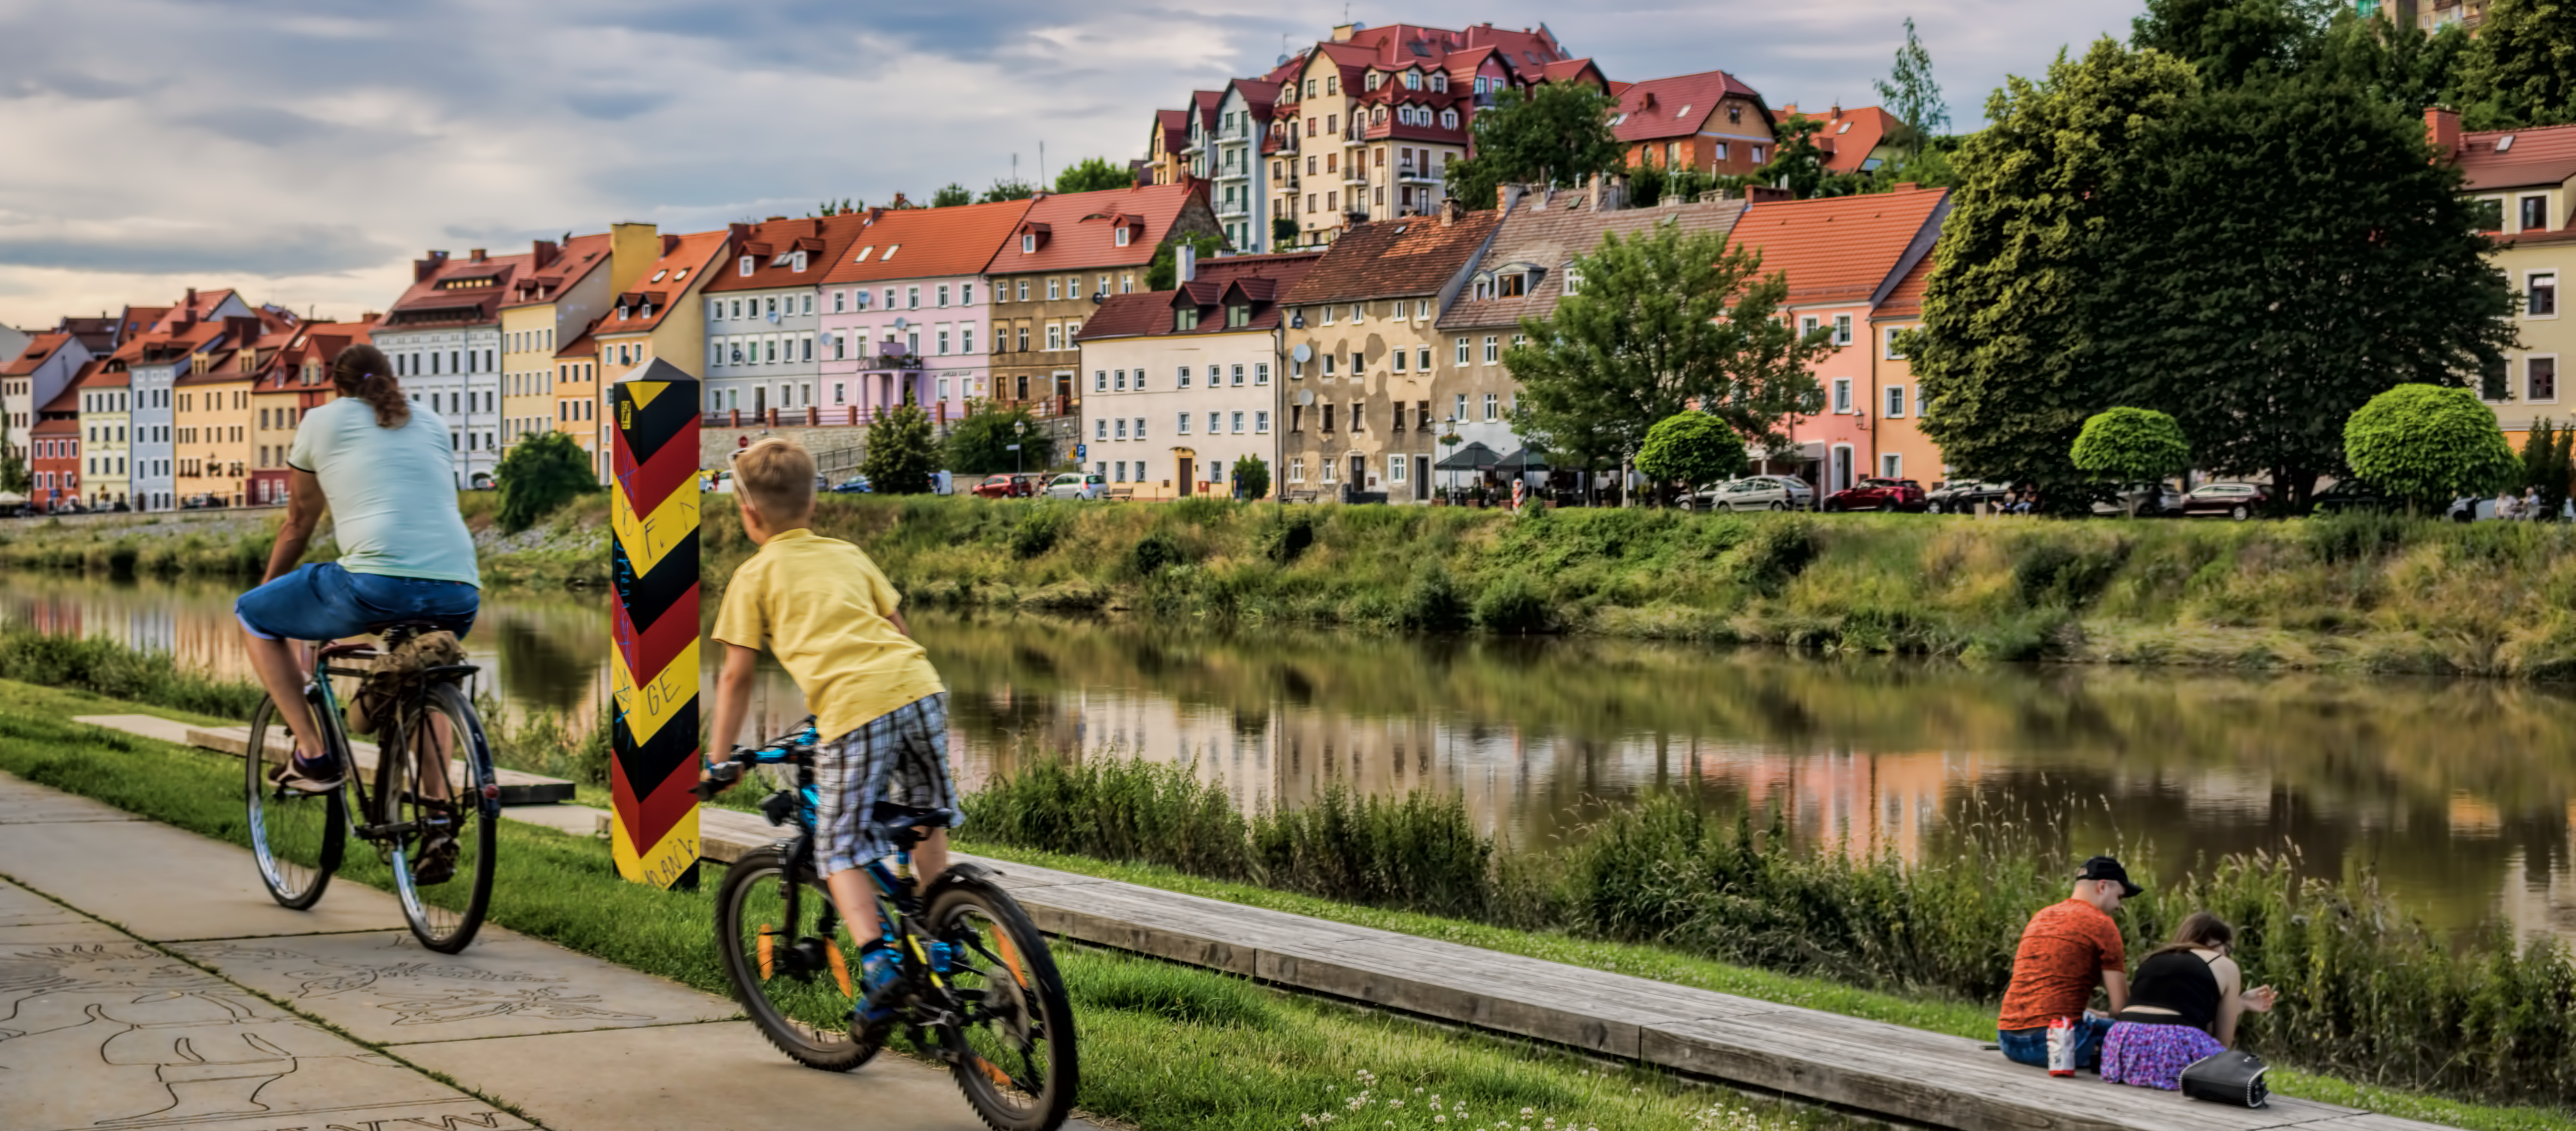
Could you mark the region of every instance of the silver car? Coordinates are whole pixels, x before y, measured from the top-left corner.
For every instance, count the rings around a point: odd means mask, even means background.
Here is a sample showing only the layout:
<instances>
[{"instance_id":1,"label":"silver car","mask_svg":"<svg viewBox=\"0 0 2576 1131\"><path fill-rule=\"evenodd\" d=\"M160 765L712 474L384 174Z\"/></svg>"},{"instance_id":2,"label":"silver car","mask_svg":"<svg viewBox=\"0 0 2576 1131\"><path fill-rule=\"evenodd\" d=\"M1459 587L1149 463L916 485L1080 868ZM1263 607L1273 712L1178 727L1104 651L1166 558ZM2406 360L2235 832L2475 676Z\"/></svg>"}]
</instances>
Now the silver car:
<instances>
[{"instance_id":1,"label":"silver car","mask_svg":"<svg viewBox=\"0 0 2576 1131\"><path fill-rule=\"evenodd\" d=\"M1779 511L1812 509L1815 496L1813 489L1802 480L1788 476L1756 475L1722 484L1692 496L1693 509L1737 511Z\"/></svg>"},{"instance_id":2,"label":"silver car","mask_svg":"<svg viewBox=\"0 0 2576 1131\"><path fill-rule=\"evenodd\" d=\"M2115 498L2091 503L2091 514L2102 517L2125 516L2133 512L2139 517L2163 517L2183 514L2184 494L2168 484L2152 484L2140 483L2120 486Z\"/></svg>"},{"instance_id":3,"label":"silver car","mask_svg":"<svg viewBox=\"0 0 2576 1131\"><path fill-rule=\"evenodd\" d=\"M1078 473L1063 473L1053 477L1043 489L1044 497L1065 499L1094 500L1101 498L1104 487L1104 478L1098 474Z\"/></svg>"}]
</instances>

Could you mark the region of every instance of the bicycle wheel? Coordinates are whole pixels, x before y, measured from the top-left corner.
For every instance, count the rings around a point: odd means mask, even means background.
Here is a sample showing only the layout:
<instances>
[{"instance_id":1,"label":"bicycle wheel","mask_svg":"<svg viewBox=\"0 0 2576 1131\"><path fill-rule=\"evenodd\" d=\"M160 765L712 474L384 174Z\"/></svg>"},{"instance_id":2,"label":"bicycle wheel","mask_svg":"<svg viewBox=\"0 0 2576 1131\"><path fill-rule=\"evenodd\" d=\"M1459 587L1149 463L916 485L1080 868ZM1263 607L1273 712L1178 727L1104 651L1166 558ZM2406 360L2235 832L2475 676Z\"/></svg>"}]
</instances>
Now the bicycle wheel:
<instances>
[{"instance_id":1,"label":"bicycle wheel","mask_svg":"<svg viewBox=\"0 0 2576 1131\"><path fill-rule=\"evenodd\" d=\"M294 744L291 733L278 719L275 704L265 696L253 711L244 754L246 817L256 863L265 887L276 901L289 909L305 910L319 900L339 864L345 836L344 789L311 794L285 788L273 780L291 760Z\"/></svg>"},{"instance_id":2,"label":"bicycle wheel","mask_svg":"<svg viewBox=\"0 0 2576 1131\"><path fill-rule=\"evenodd\" d=\"M785 855L768 847L738 858L729 868L717 894L718 941L735 995L768 1041L800 1065L828 1071L848 1071L870 1060L881 1046L881 1037L851 1033L856 947L825 890L811 883L796 892L794 916L788 909L791 880Z\"/></svg>"},{"instance_id":3,"label":"bicycle wheel","mask_svg":"<svg viewBox=\"0 0 2576 1131\"><path fill-rule=\"evenodd\" d=\"M957 1021L941 1034L950 1047L952 1072L966 1098L993 1131L1050 1131L1061 1126L1071 1107L1077 1086L1076 1041L1070 1006L1046 941L1016 901L986 878L952 873L926 913L932 937L952 946L950 983L960 1006Z\"/></svg>"},{"instance_id":4,"label":"bicycle wheel","mask_svg":"<svg viewBox=\"0 0 2576 1131\"><path fill-rule=\"evenodd\" d=\"M495 862L497 787L477 716L459 688L446 682L427 689L399 728L390 728L390 749L380 748L379 757L398 759L381 803L398 829L391 854L396 891L415 937L430 950L453 954L468 946L488 911ZM448 749L446 799L423 796L419 767L437 764L442 744ZM436 843L436 832L448 832L450 848Z\"/></svg>"}]
</instances>

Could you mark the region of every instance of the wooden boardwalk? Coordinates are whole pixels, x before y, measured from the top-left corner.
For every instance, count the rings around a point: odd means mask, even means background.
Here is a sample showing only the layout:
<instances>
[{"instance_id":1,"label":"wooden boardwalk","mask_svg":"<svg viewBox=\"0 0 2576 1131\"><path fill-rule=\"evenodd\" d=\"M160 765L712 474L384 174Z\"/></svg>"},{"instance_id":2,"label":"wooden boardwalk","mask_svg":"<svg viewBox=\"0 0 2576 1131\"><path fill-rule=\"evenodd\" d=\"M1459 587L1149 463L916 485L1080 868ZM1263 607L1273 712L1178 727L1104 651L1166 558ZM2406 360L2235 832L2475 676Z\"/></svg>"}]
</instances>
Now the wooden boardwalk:
<instances>
[{"instance_id":1,"label":"wooden boardwalk","mask_svg":"<svg viewBox=\"0 0 2576 1131\"><path fill-rule=\"evenodd\" d=\"M1511 1036L1530 1038L1908 1123L1980 1131L2429 1131L2434 1125L2276 1096L2266 1108L2249 1110L2189 1101L2175 1094L2103 1084L2095 1076L2061 1079L2004 1060L1975 1041L1900 1026L1058 871L958 854L993 870L1045 930L1052 934ZM754 814L705 807L700 818L705 856L723 862L778 839L782 832ZM505 809L505 816L570 830L607 827L607 812L565 805ZM80 720L161 737L172 724L135 715ZM240 738L191 728L186 740Z\"/></svg>"}]
</instances>

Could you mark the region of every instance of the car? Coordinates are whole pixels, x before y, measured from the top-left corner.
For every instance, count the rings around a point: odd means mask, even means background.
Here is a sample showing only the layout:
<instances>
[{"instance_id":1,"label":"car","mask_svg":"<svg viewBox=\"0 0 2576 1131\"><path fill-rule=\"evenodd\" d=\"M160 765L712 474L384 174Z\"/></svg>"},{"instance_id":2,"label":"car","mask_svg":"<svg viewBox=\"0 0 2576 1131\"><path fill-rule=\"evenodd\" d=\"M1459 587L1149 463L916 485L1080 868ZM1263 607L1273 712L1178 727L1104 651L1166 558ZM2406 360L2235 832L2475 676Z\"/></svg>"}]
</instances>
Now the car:
<instances>
[{"instance_id":1,"label":"car","mask_svg":"<svg viewBox=\"0 0 2576 1131\"><path fill-rule=\"evenodd\" d=\"M1827 511L1922 511L1926 505L1926 491L1914 480L1872 477L1863 479L1853 486L1826 496L1822 509Z\"/></svg>"},{"instance_id":2,"label":"car","mask_svg":"<svg viewBox=\"0 0 2576 1131\"><path fill-rule=\"evenodd\" d=\"M1032 477L1024 475L996 474L987 476L972 489L973 496L985 498L1028 498L1034 493Z\"/></svg>"},{"instance_id":3,"label":"car","mask_svg":"<svg viewBox=\"0 0 2576 1131\"><path fill-rule=\"evenodd\" d=\"M1756 475L1730 481L1692 495L1690 504L1693 509L1736 511L1781 511L1810 509L1814 498L1814 489L1802 480L1787 476Z\"/></svg>"},{"instance_id":4,"label":"car","mask_svg":"<svg viewBox=\"0 0 2576 1131\"><path fill-rule=\"evenodd\" d=\"M2126 516L2133 513L2137 517L2157 517L2180 514L2183 504L2183 494L2166 483L2139 483L2120 486L2112 498L2097 500L2090 505L2093 515L2104 517Z\"/></svg>"},{"instance_id":5,"label":"car","mask_svg":"<svg viewBox=\"0 0 2576 1131\"><path fill-rule=\"evenodd\" d=\"M1983 506L1999 506L2011 490L2007 484L1973 480L1954 480L1937 485L1926 493L1925 508L1931 514L1974 514Z\"/></svg>"},{"instance_id":6,"label":"car","mask_svg":"<svg viewBox=\"0 0 2576 1131\"><path fill-rule=\"evenodd\" d=\"M829 488L830 493L871 493L871 486L866 476L862 475L855 475Z\"/></svg>"},{"instance_id":7,"label":"car","mask_svg":"<svg viewBox=\"0 0 2576 1131\"><path fill-rule=\"evenodd\" d=\"M1101 499L1105 486L1105 479L1102 475L1087 473L1062 473L1054 476L1044 488L1043 494L1050 498L1093 500Z\"/></svg>"},{"instance_id":8,"label":"car","mask_svg":"<svg viewBox=\"0 0 2576 1131\"><path fill-rule=\"evenodd\" d=\"M2340 480L2312 496L2312 508L2319 514L2333 514L2353 511L2370 512L2397 512L2405 509L2405 502L2361 480Z\"/></svg>"},{"instance_id":9,"label":"car","mask_svg":"<svg viewBox=\"0 0 2576 1131\"><path fill-rule=\"evenodd\" d=\"M2193 490L2184 496L2180 510L2185 517L2222 515L2237 521L2248 520L2268 503L2270 497L2259 484L2230 482L2206 484Z\"/></svg>"}]
</instances>

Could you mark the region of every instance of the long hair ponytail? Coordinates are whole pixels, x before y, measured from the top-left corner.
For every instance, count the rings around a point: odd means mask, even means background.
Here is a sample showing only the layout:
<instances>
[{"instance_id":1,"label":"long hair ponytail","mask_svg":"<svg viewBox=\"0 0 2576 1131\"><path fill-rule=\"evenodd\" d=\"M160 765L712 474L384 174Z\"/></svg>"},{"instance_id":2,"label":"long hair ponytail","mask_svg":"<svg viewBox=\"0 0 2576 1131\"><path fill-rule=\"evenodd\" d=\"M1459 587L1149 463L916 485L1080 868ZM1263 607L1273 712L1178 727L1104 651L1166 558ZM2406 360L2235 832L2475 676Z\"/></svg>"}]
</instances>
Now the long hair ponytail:
<instances>
[{"instance_id":1,"label":"long hair ponytail","mask_svg":"<svg viewBox=\"0 0 2576 1131\"><path fill-rule=\"evenodd\" d=\"M391 360L375 346L362 344L343 349L335 358L332 368L333 384L341 396L365 400L374 410L377 426L386 429L400 428L409 422L411 413L409 403L394 376Z\"/></svg>"}]
</instances>

